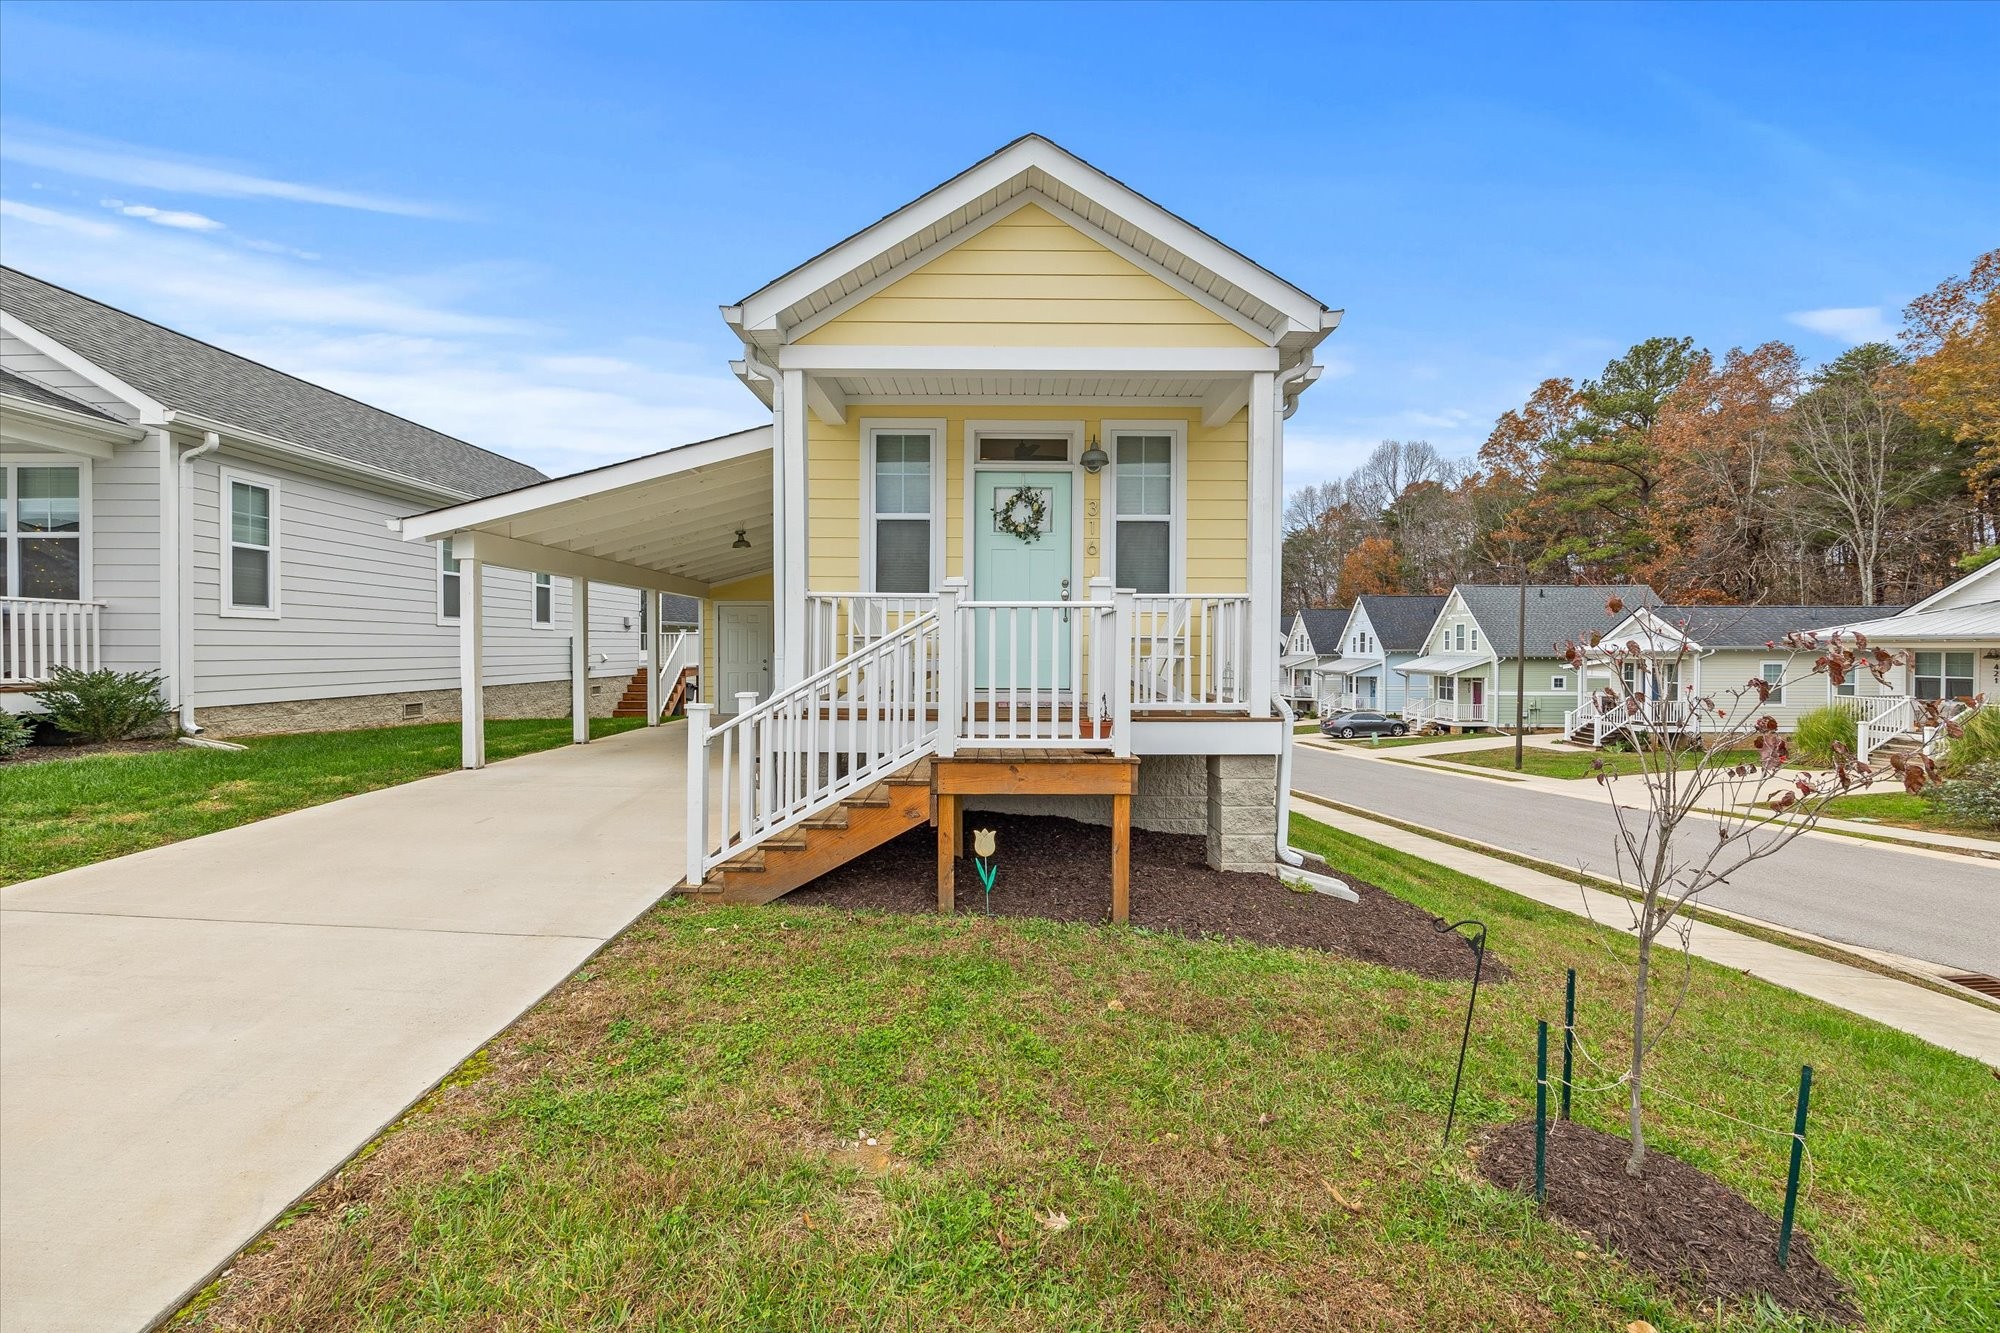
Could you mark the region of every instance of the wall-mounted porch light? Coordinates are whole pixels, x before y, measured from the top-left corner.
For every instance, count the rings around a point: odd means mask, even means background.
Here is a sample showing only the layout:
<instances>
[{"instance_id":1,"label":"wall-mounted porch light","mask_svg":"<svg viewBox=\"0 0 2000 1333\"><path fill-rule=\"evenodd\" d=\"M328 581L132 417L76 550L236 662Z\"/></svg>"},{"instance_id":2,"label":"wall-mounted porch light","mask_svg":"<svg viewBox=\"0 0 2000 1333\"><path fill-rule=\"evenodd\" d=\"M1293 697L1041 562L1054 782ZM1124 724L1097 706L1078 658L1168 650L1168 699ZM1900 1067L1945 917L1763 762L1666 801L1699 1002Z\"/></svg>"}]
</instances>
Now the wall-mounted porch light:
<instances>
[{"instance_id":1,"label":"wall-mounted porch light","mask_svg":"<svg viewBox=\"0 0 2000 1333\"><path fill-rule=\"evenodd\" d=\"M1079 462L1086 473L1095 474L1102 470L1109 461L1109 456L1102 447L1097 436L1093 434L1088 447L1081 456Z\"/></svg>"},{"instance_id":2,"label":"wall-mounted porch light","mask_svg":"<svg viewBox=\"0 0 2000 1333\"><path fill-rule=\"evenodd\" d=\"M735 539L732 544L732 549L749 549L751 545L746 536L747 529L740 528L735 531Z\"/></svg>"}]
</instances>

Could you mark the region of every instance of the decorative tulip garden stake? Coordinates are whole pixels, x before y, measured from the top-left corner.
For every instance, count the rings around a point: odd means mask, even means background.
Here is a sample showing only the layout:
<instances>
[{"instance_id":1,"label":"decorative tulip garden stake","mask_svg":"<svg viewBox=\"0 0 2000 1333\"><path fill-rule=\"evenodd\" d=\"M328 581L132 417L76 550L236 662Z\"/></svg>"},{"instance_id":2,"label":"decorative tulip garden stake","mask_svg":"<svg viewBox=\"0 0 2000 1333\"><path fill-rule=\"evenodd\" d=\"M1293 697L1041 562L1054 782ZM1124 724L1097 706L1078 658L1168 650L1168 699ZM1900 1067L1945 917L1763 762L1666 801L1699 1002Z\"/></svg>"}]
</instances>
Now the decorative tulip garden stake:
<instances>
[{"instance_id":1,"label":"decorative tulip garden stake","mask_svg":"<svg viewBox=\"0 0 2000 1333\"><path fill-rule=\"evenodd\" d=\"M990 916L990 895L997 876L997 864L993 864L996 848L996 835L993 829L980 829L973 832L973 847L976 858L975 867L983 886L986 912Z\"/></svg>"}]
</instances>

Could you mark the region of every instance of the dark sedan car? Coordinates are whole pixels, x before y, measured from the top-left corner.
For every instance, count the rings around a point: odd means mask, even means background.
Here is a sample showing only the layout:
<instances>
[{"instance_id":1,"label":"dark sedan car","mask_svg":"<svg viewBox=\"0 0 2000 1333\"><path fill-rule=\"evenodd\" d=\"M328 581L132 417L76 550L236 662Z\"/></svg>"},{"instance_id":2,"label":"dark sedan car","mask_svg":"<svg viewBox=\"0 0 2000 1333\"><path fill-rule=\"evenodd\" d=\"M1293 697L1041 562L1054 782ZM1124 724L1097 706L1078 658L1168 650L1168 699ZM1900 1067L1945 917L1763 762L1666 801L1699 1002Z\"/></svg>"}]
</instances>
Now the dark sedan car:
<instances>
[{"instance_id":1,"label":"dark sedan car","mask_svg":"<svg viewBox=\"0 0 2000 1333\"><path fill-rule=\"evenodd\" d=\"M1404 736L1409 726L1402 720L1379 712L1362 710L1343 712L1325 717L1320 725L1323 734L1345 738L1367 735Z\"/></svg>"}]
</instances>

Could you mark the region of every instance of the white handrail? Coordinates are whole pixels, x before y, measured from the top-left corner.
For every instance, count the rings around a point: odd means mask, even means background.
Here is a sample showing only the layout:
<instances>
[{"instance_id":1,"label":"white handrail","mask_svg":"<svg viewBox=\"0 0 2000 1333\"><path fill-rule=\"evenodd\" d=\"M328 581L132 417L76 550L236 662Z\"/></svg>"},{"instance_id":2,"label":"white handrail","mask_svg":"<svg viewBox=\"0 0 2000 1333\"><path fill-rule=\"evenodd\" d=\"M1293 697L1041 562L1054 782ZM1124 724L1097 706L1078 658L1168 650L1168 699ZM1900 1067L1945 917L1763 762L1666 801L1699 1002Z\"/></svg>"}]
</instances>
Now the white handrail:
<instances>
[{"instance_id":1,"label":"white handrail","mask_svg":"<svg viewBox=\"0 0 2000 1333\"><path fill-rule=\"evenodd\" d=\"M806 637L807 641L807 669L814 672L846 657L937 606L937 594L887 594L839 591L807 593Z\"/></svg>"},{"instance_id":2,"label":"white handrail","mask_svg":"<svg viewBox=\"0 0 2000 1333\"><path fill-rule=\"evenodd\" d=\"M0 597L0 684L44 683L55 666L92 672L102 665L100 622L103 603L95 601L9 597Z\"/></svg>"},{"instance_id":3,"label":"white handrail","mask_svg":"<svg viewBox=\"0 0 2000 1333\"><path fill-rule=\"evenodd\" d=\"M1908 696L1896 696L1883 703L1881 695L1869 699L1857 724L1856 757L1859 763L1867 764L1876 750L1901 735L1914 734L1916 730L1915 701Z\"/></svg>"}]
</instances>

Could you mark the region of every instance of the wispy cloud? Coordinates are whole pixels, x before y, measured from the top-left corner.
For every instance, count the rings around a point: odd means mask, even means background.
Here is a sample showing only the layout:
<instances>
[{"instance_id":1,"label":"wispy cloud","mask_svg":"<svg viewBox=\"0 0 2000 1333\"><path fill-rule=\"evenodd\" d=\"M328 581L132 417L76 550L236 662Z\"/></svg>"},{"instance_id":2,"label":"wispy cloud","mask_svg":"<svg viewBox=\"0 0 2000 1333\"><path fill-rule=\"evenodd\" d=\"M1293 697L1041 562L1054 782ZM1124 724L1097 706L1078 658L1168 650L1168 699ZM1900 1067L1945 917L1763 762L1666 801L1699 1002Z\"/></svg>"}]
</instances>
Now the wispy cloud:
<instances>
[{"instance_id":1,"label":"wispy cloud","mask_svg":"<svg viewBox=\"0 0 2000 1333\"><path fill-rule=\"evenodd\" d=\"M1788 321L1798 326L1850 345L1892 340L1897 331L1883 306L1825 308L1793 312L1786 316Z\"/></svg>"},{"instance_id":2,"label":"wispy cloud","mask_svg":"<svg viewBox=\"0 0 2000 1333\"><path fill-rule=\"evenodd\" d=\"M476 312L471 306L508 300L521 287L521 270L502 266L362 277L246 248L230 232L174 229L123 211L89 217L15 201L0 201L0 213L27 224L7 227L7 261L50 281L556 474L755 424L764 411L724 370L717 350L656 341L577 337L544 321Z\"/></svg>"},{"instance_id":3,"label":"wispy cloud","mask_svg":"<svg viewBox=\"0 0 2000 1333\"><path fill-rule=\"evenodd\" d=\"M161 191L219 198L268 199L414 217L444 217L450 212L440 205L275 178L216 164L205 163L136 146L85 138L12 123L0 128L0 157L26 165L90 179Z\"/></svg>"},{"instance_id":4,"label":"wispy cloud","mask_svg":"<svg viewBox=\"0 0 2000 1333\"><path fill-rule=\"evenodd\" d=\"M161 209L150 205L128 203L114 198L100 201L103 206L125 216L141 219L157 225L177 229L206 232L224 230L225 224L211 217L190 211Z\"/></svg>"}]
</instances>

